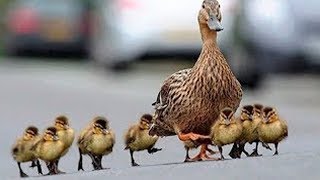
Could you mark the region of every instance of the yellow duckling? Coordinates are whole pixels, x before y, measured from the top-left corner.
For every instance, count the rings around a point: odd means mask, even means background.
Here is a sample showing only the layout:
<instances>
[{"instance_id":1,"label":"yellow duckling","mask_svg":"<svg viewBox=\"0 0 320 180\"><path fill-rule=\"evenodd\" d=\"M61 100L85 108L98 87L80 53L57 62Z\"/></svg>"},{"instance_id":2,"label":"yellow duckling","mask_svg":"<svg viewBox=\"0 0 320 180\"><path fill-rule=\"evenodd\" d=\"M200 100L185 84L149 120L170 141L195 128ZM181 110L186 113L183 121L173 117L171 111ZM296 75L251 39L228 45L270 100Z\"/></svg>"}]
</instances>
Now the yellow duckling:
<instances>
[{"instance_id":1,"label":"yellow duckling","mask_svg":"<svg viewBox=\"0 0 320 180\"><path fill-rule=\"evenodd\" d=\"M59 115L61 116L56 117L54 126L55 126L57 130L57 134L60 140L63 141L64 145L65 145L64 150L64 151L61 156L61 157L65 155L67 153L73 142L75 137L75 133L73 129L69 127L69 121L67 117L63 115ZM57 169L58 167L59 160L58 159L56 163ZM57 170L60 172L61 172L59 169Z\"/></svg>"},{"instance_id":2,"label":"yellow duckling","mask_svg":"<svg viewBox=\"0 0 320 180\"><path fill-rule=\"evenodd\" d=\"M38 132L38 128L34 127L35 126L31 126L27 128L26 128L23 136L16 140L15 144L13 145L12 150L11 152L14 159L17 163L19 168L20 177L28 177L28 175L24 173L21 167L21 163L28 162L32 161L36 163L37 169L39 174L42 174L42 171L41 166L39 161L34 154L32 148L36 142L40 140L40 138Z\"/></svg>"},{"instance_id":3,"label":"yellow duckling","mask_svg":"<svg viewBox=\"0 0 320 180\"><path fill-rule=\"evenodd\" d=\"M232 109L228 108L224 108L221 112L219 117L217 121L213 126L211 129L212 135L212 140L213 144L218 146L220 154L221 154L221 159L223 160L224 158L222 150L222 146L238 142L241 136L243 128L240 122L234 116L234 112Z\"/></svg>"},{"instance_id":4,"label":"yellow duckling","mask_svg":"<svg viewBox=\"0 0 320 180\"><path fill-rule=\"evenodd\" d=\"M273 143L275 146L275 151L274 155L278 155L278 143L280 142L288 136L288 128L287 123L278 116L278 114L274 108L270 107L265 107L263 110L263 120L261 124L258 127L259 140L265 143Z\"/></svg>"},{"instance_id":5,"label":"yellow duckling","mask_svg":"<svg viewBox=\"0 0 320 180\"><path fill-rule=\"evenodd\" d=\"M35 145L32 149L34 149L37 157L45 162L47 166L49 171L48 175L62 173L60 172L59 172L56 165L56 161L60 158L65 149L65 146L62 140L60 140L57 134L57 129L54 127L48 127L45 131L42 137Z\"/></svg>"},{"instance_id":6,"label":"yellow duckling","mask_svg":"<svg viewBox=\"0 0 320 180\"><path fill-rule=\"evenodd\" d=\"M101 162L104 155L107 155L111 153L113 149L113 147L115 143L115 136L114 132L110 129L109 125L109 121L105 118L100 116L93 118L92 124L91 122L79 135L77 145L78 143L80 157L78 165L78 170L84 170L82 164L82 155L84 154L88 154L92 160L92 162L94 170L99 170L103 169Z\"/></svg>"},{"instance_id":7,"label":"yellow duckling","mask_svg":"<svg viewBox=\"0 0 320 180\"><path fill-rule=\"evenodd\" d=\"M150 136L149 133L150 126L152 122L152 115L148 114L144 114L140 119L139 123L131 126L127 131L124 136L125 144L126 145L125 150L129 149L130 151L131 161L131 165L134 166L139 166L135 161L133 157L133 153L134 151L138 151L147 150L149 154L155 153L156 152L161 150L163 149L154 148L154 146L158 139L158 136Z\"/></svg>"}]
</instances>

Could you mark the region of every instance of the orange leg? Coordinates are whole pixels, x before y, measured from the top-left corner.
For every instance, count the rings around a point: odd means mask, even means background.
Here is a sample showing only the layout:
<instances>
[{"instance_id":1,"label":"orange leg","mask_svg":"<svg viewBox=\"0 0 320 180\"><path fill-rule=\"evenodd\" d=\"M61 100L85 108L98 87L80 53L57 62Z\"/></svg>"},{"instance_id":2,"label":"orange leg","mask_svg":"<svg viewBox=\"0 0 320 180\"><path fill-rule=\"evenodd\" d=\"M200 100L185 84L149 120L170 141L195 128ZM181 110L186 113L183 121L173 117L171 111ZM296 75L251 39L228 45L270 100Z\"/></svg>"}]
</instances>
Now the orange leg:
<instances>
[{"instance_id":1,"label":"orange leg","mask_svg":"<svg viewBox=\"0 0 320 180\"><path fill-rule=\"evenodd\" d=\"M199 154L193 158L192 157L192 161L199 161L214 160L220 160L217 158L209 157L206 153L208 149L208 145L206 144L202 144L201 147Z\"/></svg>"},{"instance_id":2,"label":"orange leg","mask_svg":"<svg viewBox=\"0 0 320 180\"><path fill-rule=\"evenodd\" d=\"M211 139L210 136L206 136L198 134L193 133L191 132L192 133L182 134L183 133L178 134L178 138L182 141L192 140L195 141L201 139Z\"/></svg>"}]
</instances>

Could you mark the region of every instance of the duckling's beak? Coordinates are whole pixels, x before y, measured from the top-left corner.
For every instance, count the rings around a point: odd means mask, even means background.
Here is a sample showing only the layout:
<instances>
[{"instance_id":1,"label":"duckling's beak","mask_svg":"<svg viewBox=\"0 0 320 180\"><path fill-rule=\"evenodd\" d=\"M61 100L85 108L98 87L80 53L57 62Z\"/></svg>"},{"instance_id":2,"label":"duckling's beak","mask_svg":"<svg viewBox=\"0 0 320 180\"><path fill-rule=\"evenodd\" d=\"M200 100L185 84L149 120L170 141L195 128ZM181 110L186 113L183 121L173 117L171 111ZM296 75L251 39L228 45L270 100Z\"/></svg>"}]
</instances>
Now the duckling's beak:
<instances>
[{"instance_id":1,"label":"duckling's beak","mask_svg":"<svg viewBox=\"0 0 320 180\"><path fill-rule=\"evenodd\" d=\"M208 26L210 30L213 30L218 32L223 30L224 29L219 21L215 15L210 15L208 20L207 23Z\"/></svg>"},{"instance_id":2,"label":"duckling's beak","mask_svg":"<svg viewBox=\"0 0 320 180\"><path fill-rule=\"evenodd\" d=\"M59 140L59 137L56 135L54 135L53 138L55 141Z\"/></svg>"},{"instance_id":3,"label":"duckling's beak","mask_svg":"<svg viewBox=\"0 0 320 180\"><path fill-rule=\"evenodd\" d=\"M230 125L230 120L228 120L230 119L226 120L226 125Z\"/></svg>"},{"instance_id":4,"label":"duckling's beak","mask_svg":"<svg viewBox=\"0 0 320 180\"><path fill-rule=\"evenodd\" d=\"M109 133L110 132L106 129L103 129L103 134L105 134L105 135Z\"/></svg>"},{"instance_id":5,"label":"duckling's beak","mask_svg":"<svg viewBox=\"0 0 320 180\"><path fill-rule=\"evenodd\" d=\"M70 126L65 124L64 126L64 130L65 128L67 130L69 127Z\"/></svg>"},{"instance_id":6,"label":"duckling's beak","mask_svg":"<svg viewBox=\"0 0 320 180\"><path fill-rule=\"evenodd\" d=\"M249 115L249 120L252 120L253 118L253 116L251 115Z\"/></svg>"}]
</instances>

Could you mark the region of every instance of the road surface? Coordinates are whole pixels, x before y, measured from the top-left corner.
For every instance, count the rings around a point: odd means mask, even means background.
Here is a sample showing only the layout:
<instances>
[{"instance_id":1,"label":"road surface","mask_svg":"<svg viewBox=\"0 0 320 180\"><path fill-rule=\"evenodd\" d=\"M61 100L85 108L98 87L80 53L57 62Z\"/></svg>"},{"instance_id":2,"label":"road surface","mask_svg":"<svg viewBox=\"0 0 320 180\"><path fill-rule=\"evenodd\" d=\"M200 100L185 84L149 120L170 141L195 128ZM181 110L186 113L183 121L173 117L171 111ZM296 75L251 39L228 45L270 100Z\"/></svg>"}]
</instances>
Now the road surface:
<instances>
[{"instance_id":1,"label":"road surface","mask_svg":"<svg viewBox=\"0 0 320 180\"><path fill-rule=\"evenodd\" d=\"M138 64L132 71L119 74L114 74L84 62L47 61L24 59L20 60L2 59L0 69L0 80L1 88L0 92L1 142L0 149L2 154L0 171L1 179L18 179L18 169L10 154L11 145L27 126L33 124L42 129L52 124L54 117L60 114L67 114L71 119L71 126L78 132L96 115L104 115L111 121L111 127L116 131L116 144L113 153L103 159L103 165L111 169L93 172L88 156L84 160L85 172L77 172L78 151L74 145L67 155L60 161L60 170L67 171L66 175L47 176L42 179L87 179L91 178L100 179L177 179L192 180L201 178L208 179L320 179L320 144L318 138L320 134L320 121L319 117L320 103L320 77L313 75L269 76L261 90L254 92L245 89L242 104L258 102L277 107L281 116L287 120L289 125L289 138L279 145L280 155L276 157L272 156L273 152L261 149L262 157L214 162L180 163L184 160L184 147L175 137L161 138L156 146L164 149L160 152L150 155L146 152L140 152L135 154L136 161L143 166L131 168L129 152L123 150L123 134L128 125L137 121L140 115L147 112L153 112L151 104L155 99L162 81L167 76L173 72L188 65L179 66L165 63ZM22 167L28 175L37 176L36 169L29 169L25 163ZM230 147L226 147L224 151L226 158ZM248 146L247 150L251 150L254 146Z\"/></svg>"}]
</instances>

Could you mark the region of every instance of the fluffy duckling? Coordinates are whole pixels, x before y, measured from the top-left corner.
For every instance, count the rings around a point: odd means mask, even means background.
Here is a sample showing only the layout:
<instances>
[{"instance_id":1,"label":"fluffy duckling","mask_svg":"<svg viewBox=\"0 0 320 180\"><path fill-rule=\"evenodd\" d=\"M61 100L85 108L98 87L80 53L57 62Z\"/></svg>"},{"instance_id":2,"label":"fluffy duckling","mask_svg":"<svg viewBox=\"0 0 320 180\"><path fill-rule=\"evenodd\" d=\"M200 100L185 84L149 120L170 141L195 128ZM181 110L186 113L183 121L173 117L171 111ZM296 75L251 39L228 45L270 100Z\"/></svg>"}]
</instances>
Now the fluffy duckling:
<instances>
[{"instance_id":1,"label":"fluffy duckling","mask_svg":"<svg viewBox=\"0 0 320 180\"><path fill-rule=\"evenodd\" d=\"M224 158L222 150L222 146L227 145L233 143L237 143L242 134L243 127L242 126L240 122L234 116L234 112L232 109L228 108L224 108L221 112L219 118L216 123L215 123L211 129L212 133L212 140L213 144L218 146L220 154L221 154L221 160L225 159Z\"/></svg>"},{"instance_id":2,"label":"fluffy duckling","mask_svg":"<svg viewBox=\"0 0 320 180\"><path fill-rule=\"evenodd\" d=\"M280 142L288 136L288 128L287 123L278 116L278 114L274 108L270 107L265 107L262 112L263 116L263 120L262 122L258 127L259 140L265 143L273 143L275 146L275 150L274 155L278 155L278 143Z\"/></svg>"},{"instance_id":3,"label":"fluffy duckling","mask_svg":"<svg viewBox=\"0 0 320 180\"><path fill-rule=\"evenodd\" d=\"M154 148L154 146L158 139L158 136L150 136L149 133L150 126L152 123L152 119L153 119L152 115L148 114L144 114L140 119L139 123L131 126L127 131L124 136L125 144L126 145L125 150L129 149L131 158L131 165L134 166L139 166L135 161L133 157L133 153L134 151L138 151L147 150L149 154L151 154L161 150L163 149Z\"/></svg>"},{"instance_id":4,"label":"fluffy duckling","mask_svg":"<svg viewBox=\"0 0 320 180\"><path fill-rule=\"evenodd\" d=\"M251 141L248 143L252 144L253 142L257 143L254 145L256 145L255 149L253 151L250 155L251 156L261 156L261 154L258 154L258 148L259 142L260 142L258 133L257 129L258 127L262 122L262 115L263 105L259 104L255 104L253 105L254 109L252 123L252 128L255 130L252 133L251 137L252 137ZM266 143L262 143L262 146L266 148L267 149L271 150L271 148Z\"/></svg>"},{"instance_id":5,"label":"fluffy duckling","mask_svg":"<svg viewBox=\"0 0 320 180\"><path fill-rule=\"evenodd\" d=\"M62 173L60 172L59 172L56 165L56 161L60 158L65 149L65 146L62 140L60 140L57 133L57 129L54 127L48 127L45 131L42 137L35 145L32 149L34 149L37 157L45 162L47 166L49 171L48 175Z\"/></svg>"},{"instance_id":6,"label":"fluffy duckling","mask_svg":"<svg viewBox=\"0 0 320 180\"><path fill-rule=\"evenodd\" d=\"M77 145L78 143L80 157L78 165L78 170L85 170L83 169L82 160L82 155L84 154L88 154L92 160L92 162L94 170L99 170L103 169L101 162L104 155L107 155L111 153L113 149L113 147L115 143L115 134L109 126L109 122L105 117L99 116L93 119L92 123L91 123L79 134Z\"/></svg>"},{"instance_id":7,"label":"fluffy duckling","mask_svg":"<svg viewBox=\"0 0 320 180\"><path fill-rule=\"evenodd\" d=\"M16 140L15 144L13 145L12 150L11 152L14 159L17 163L19 169L20 177L28 177L28 175L24 173L21 167L21 163L25 162L29 162L32 161L35 166L37 166L38 173L42 175L42 171L41 166L39 161L34 154L32 148L36 142L40 140L40 138L38 132L38 128L33 126L29 126L31 127L26 128L24 132L23 136ZM33 166L34 165L30 166L33 167Z\"/></svg>"},{"instance_id":8,"label":"fluffy duckling","mask_svg":"<svg viewBox=\"0 0 320 180\"><path fill-rule=\"evenodd\" d=\"M73 129L69 127L69 120L66 116L62 115L61 115L55 118L55 120L54 126L55 126L57 130L57 134L60 140L63 141L64 145L65 145L64 150L64 151L61 156L61 157L65 155L67 153L73 142L75 137L75 133ZM57 159L57 163L56 165L58 169L58 167L59 159L58 161ZM59 169L57 170L61 172Z\"/></svg>"},{"instance_id":9,"label":"fluffy duckling","mask_svg":"<svg viewBox=\"0 0 320 180\"><path fill-rule=\"evenodd\" d=\"M252 119L253 121L254 107L251 105L246 105L241 108L240 117L238 118L242 125L243 129L240 139L239 144L239 149L236 155L237 158L240 158L243 151L243 154L244 152L246 156L250 156L250 155L245 149L245 144L248 142L252 142L252 135L255 130L252 125L253 124Z\"/></svg>"}]
</instances>

